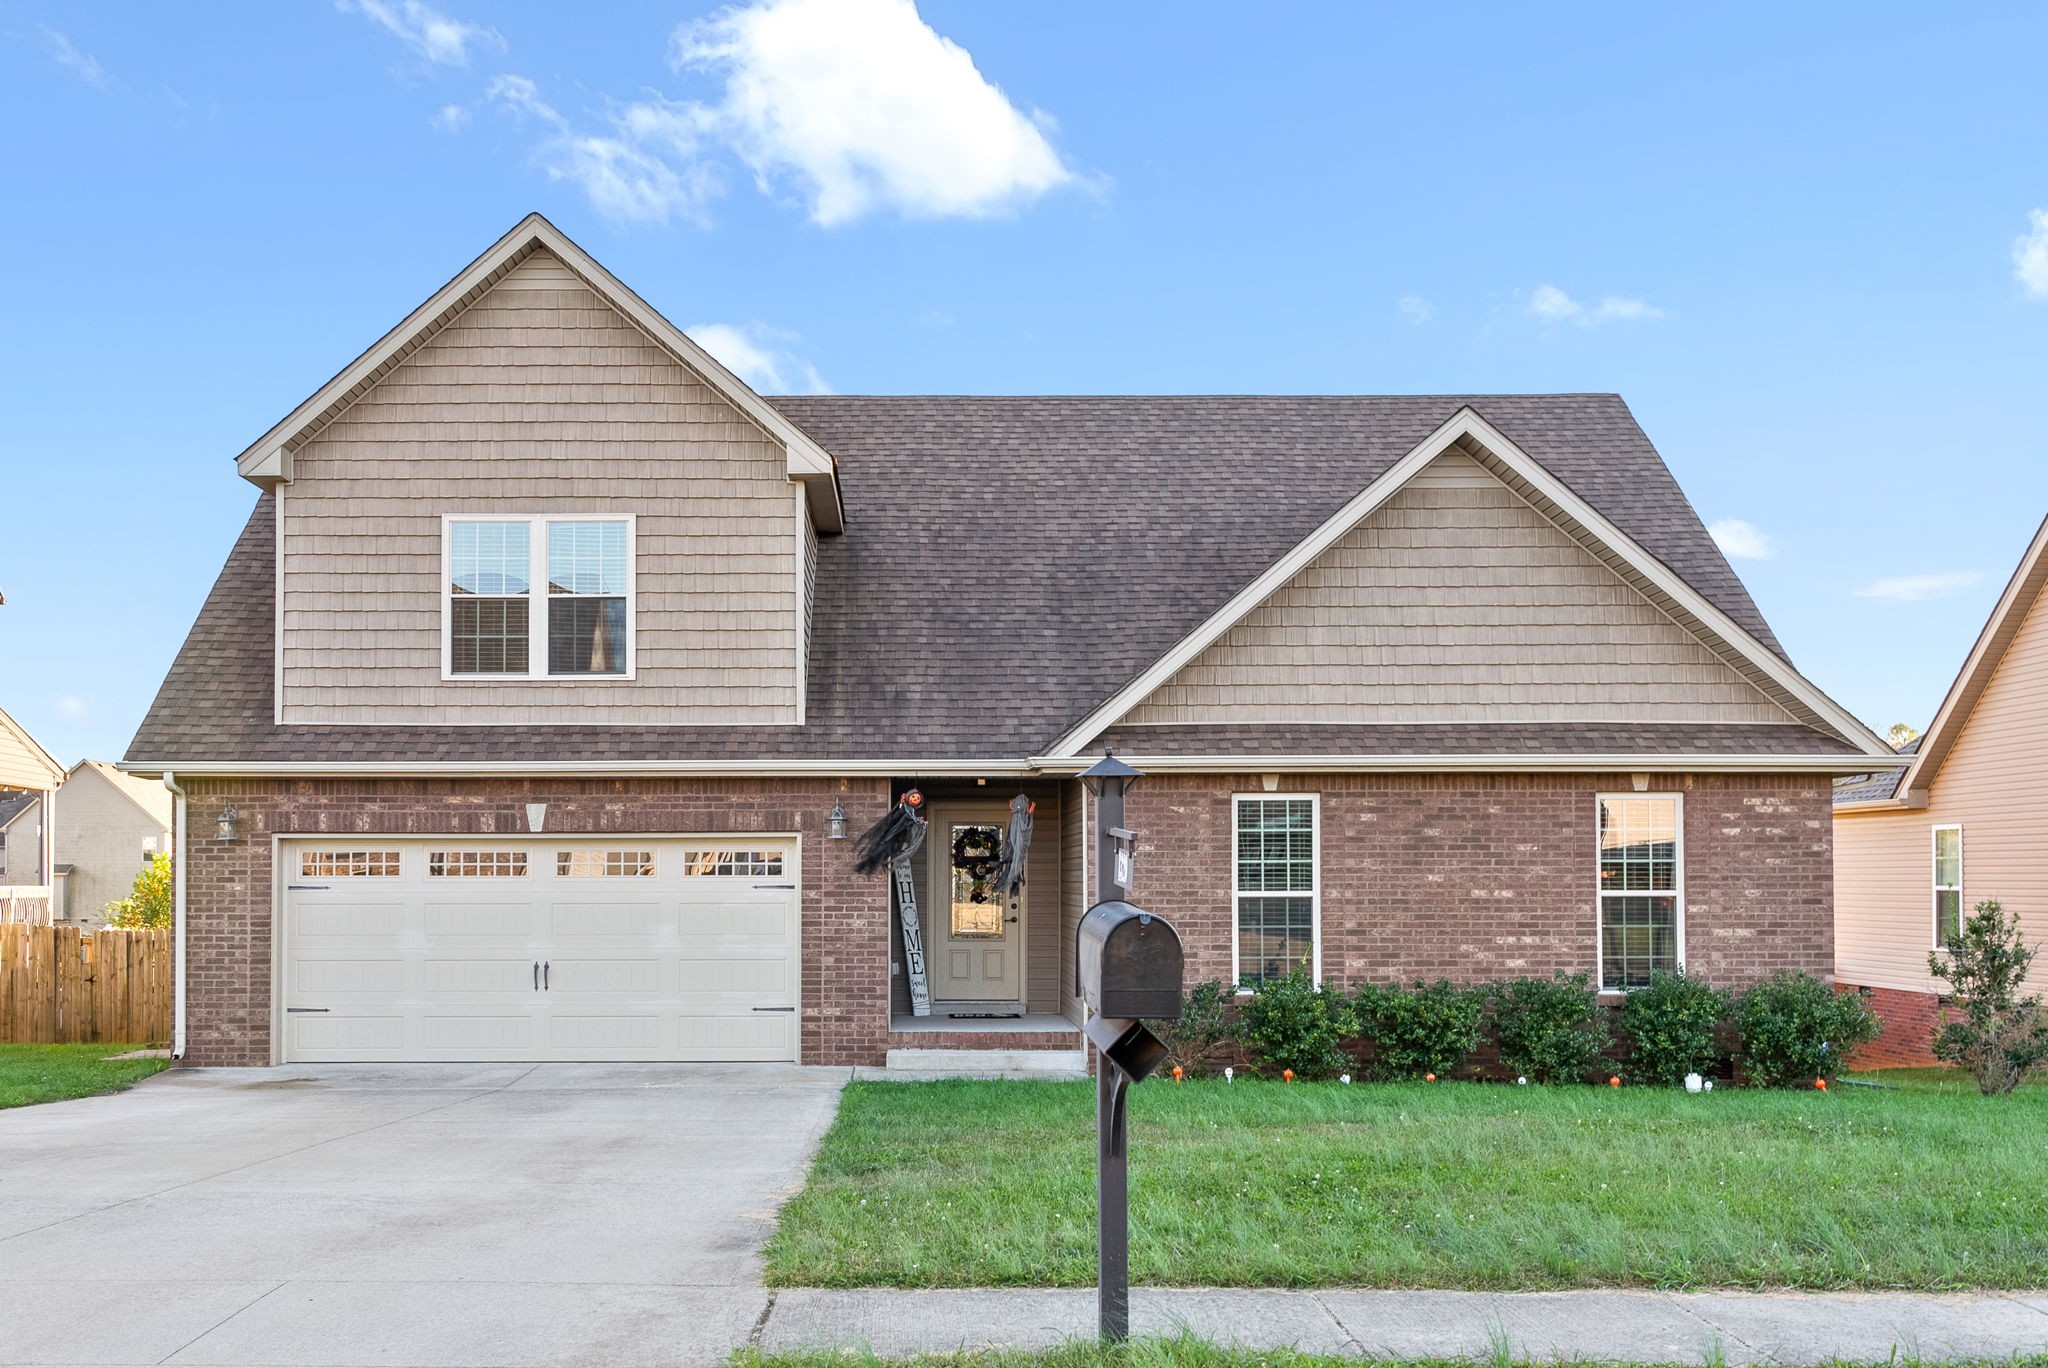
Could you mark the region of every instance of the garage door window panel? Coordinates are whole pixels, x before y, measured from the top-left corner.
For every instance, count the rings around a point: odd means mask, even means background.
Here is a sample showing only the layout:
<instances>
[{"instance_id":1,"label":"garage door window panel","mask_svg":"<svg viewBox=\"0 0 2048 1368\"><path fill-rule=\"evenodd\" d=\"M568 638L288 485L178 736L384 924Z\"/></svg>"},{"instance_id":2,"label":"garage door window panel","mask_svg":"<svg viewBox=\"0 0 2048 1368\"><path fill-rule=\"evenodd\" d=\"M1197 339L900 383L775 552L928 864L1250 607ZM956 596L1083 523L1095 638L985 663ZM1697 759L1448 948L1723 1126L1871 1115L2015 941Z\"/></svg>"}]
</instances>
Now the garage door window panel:
<instances>
[{"instance_id":1,"label":"garage door window panel","mask_svg":"<svg viewBox=\"0 0 2048 1368\"><path fill-rule=\"evenodd\" d=\"M496 850L478 851L436 851L429 853L429 877L525 877L528 872L528 857L526 851Z\"/></svg>"},{"instance_id":2,"label":"garage door window panel","mask_svg":"<svg viewBox=\"0 0 2048 1368\"><path fill-rule=\"evenodd\" d=\"M655 873L654 853L650 851L564 851L557 854L556 871L558 877L576 878L654 877Z\"/></svg>"},{"instance_id":3,"label":"garage door window panel","mask_svg":"<svg viewBox=\"0 0 2048 1368\"><path fill-rule=\"evenodd\" d=\"M401 854L397 851L343 851L322 850L302 852L300 858L300 876L306 878L373 878L396 877L400 874Z\"/></svg>"}]
</instances>

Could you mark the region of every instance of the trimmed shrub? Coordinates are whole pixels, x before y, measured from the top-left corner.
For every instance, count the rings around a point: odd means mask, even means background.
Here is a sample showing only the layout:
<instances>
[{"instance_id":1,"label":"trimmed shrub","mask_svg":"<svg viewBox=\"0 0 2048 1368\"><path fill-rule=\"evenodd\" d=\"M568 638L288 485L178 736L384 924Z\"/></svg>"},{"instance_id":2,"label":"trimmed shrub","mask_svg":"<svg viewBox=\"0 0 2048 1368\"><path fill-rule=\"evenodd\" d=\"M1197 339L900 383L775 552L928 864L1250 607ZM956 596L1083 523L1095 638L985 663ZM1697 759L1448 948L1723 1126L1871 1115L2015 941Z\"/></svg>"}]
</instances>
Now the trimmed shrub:
<instances>
[{"instance_id":1,"label":"trimmed shrub","mask_svg":"<svg viewBox=\"0 0 2048 1368\"><path fill-rule=\"evenodd\" d=\"M1629 1072L1639 1080L1668 1085L1679 1085L1689 1073L1711 1074L1721 1055L1715 1039L1717 1025L1729 1018L1735 1005L1732 994L1679 972L1656 970L1647 986L1629 993L1622 1009L1622 1033L1630 1040Z\"/></svg>"},{"instance_id":2,"label":"trimmed shrub","mask_svg":"<svg viewBox=\"0 0 2048 1368\"><path fill-rule=\"evenodd\" d=\"M1194 985L1185 995L1180 1016L1171 1020L1155 1020L1148 1023L1169 1050L1167 1069L1179 1064L1187 1074L1207 1072L1214 1055L1231 1034L1226 1010L1233 993L1219 980L1211 979Z\"/></svg>"},{"instance_id":3,"label":"trimmed shrub","mask_svg":"<svg viewBox=\"0 0 2048 1368\"><path fill-rule=\"evenodd\" d=\"M2048 1015L2039 996L2020 997L2020 990L2036 953L2025 945L2017 916L2007 917L1997 899L1980 902L1959 931L1945 938L1944 952L1929 954L1930 972L1951 984L1953 1015L1944 1020L1935 1033L1931 1049L1936 1058L1969 1069L1985 1096L2012 1093L2026 1072L2048 1060Z\"/></svg>"},{"instance_id":4,"label":"trimmed shrub","mask_svg":"<svg viewBox=\"0 0 2048 1368\"><path fill-rule=\"evenodd\" d=\"M1736 1019L1741 1038L1738 1055L1749 1083L1763 1087L1808 1086L1818 1079L1832 1079L1841 1071L1846 1054L1877 1036L1882 1023L1858 994L1837 994L1829 984L1803 972L1787 970L1751 988L1737 1000Z\"/></svg>"},{"instance_id":5,"label":"trimmed shrub","mask_svg":"<svg viewBox=\"0 0 2048 1368\"><path fill-rule=\"evenodd\" d=\"M1487 989L1495 1038L1504 1067L1537 1083L1583 1082L1608 1044L1611 1029L1587 974L1559 974L1553 979L1524 978L1496 983Z\"/></svg>"},{"instance_id":6,"label":"trimmed shrub","mask_svg":"<svg viewBox=\"0 0 2048 1368\"><path fill-rule=\"evenodd\" d=\"M1444 978L1431 985L1419 981L1412 987L1366 985L1359 990L1352 1007L1360 1032L1374 1042L1373 1074L1382 1079L1417 1079L1430 1072L1446 1078L1478 1046L1485 1005L1485 990L1457 988Z\"/></svg>"},{"instance_id":7,"label":"trimmed shrub","mask_svg":"<svg viewBox=\"0 0 2048 1368\"><path fill-rule=\"evenodd\" d=\"M1340 1044L1353 1028L1348 1002L1333 987L1315 985L1304 966L1298 964L1286 977L1262 982L1251 996L1241 1001L1236 1030L1258 1071L1276 1076L1291 1068L1299 1078L1320 1078L1335 1074L1349 1064Z\"/></svg>"}]
</instances>

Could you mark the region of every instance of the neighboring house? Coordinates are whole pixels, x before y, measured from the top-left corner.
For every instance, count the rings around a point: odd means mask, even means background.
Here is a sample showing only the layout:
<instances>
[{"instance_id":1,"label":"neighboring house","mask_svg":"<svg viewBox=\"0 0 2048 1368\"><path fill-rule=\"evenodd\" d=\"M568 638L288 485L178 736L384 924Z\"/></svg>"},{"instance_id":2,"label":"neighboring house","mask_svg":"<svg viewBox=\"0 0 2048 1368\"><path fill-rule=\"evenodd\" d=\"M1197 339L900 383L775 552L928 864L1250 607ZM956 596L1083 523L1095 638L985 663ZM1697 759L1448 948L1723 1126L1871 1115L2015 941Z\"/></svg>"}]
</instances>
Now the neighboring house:
<instances>
[{"instance_id":1,"label":"neighboring house","mask_svg":"<svg viewBox=\"0 0 2048 1368\"><path fill-rule=\"evenodd\" d=\"M2048 930L2048 799L2038 779L2048 761L2048 552L2048 523L2042 524L1927 731L1901 753L1911 757L1908 768L1847 777L1835 788L1837 982L1866 990L1885 1023L1885 1034L1858 1057L1873 1064L1927 1064L1940 996L1948 987L1929 973L1928 954L1978 901L1996 898L2020 918L2036 945Z\"/></svg>"},{"instance_id":2,"label":"neighboring house","mask_svg":"<svg viewBox=\"0 0 2048 1368\"><path fill-rule=\"evenodd\" d=\"M1091 896L1091 806L1074 776L1110 746L1149 774L1130 794L1137 899L1181 928L1192 976L1255 984L1300 960L1331 982L1587 972L1618 991L1665 965L1737 985L1782 968L1833 969L1831 776L1898 763L1892 752L1796 671L1625 406L1613 395L1450 397L759 397L537 215L526 220L246 451L239 469L264 491L123 764L185 793L190 1059L221 1064L330 1060L765 1059L875 1065L908 1048L1079 1053L1073 931ZM916 864L934 1011L914 1019L888 880L853 873L855 838L912 785L925 793L932 834ZM978 897L988 830L1020 791L1038 805L1026 887L1014 905Z\"/></svg>"},{"instance_id":3,"label":"neighboring house","mask_svg":"<svg viewBox=\"0 0 2048 1368\"><path fill-rule=\"evenodd\" d=\"M63 774L62 767L12 718L0 710L0 921L49 922L54 899L46 874L55 864L50 846L49 815L54 806L52 796Z\"/></svg>"},{"instance_id":4,"label":"neighboring house","mask_svg":"<svg viewBox=\"0 0 2048 1368\"><path fill-rule=\"evenodd\" d=\"M60 816L54 841L58 871L57 920L84 926L104 925L103 909L109 903L129 896L138 871L157 855L171 852L172 798L161 783L126 774L101 761L86 760L73 767L62 782L56 804Z\"/></svg>"},{"instance_id":5,"label":"neighboring house","mask_svg":"<svg viewBox=\"0 0 2048 1368\"><path fill-rule=\"evenodd\" d=\"M41 866L42 851L41 847L43 802L40 795L28 792L0 792L0 885L40 885L44 883Z\"/></svg>"}]
</instances>

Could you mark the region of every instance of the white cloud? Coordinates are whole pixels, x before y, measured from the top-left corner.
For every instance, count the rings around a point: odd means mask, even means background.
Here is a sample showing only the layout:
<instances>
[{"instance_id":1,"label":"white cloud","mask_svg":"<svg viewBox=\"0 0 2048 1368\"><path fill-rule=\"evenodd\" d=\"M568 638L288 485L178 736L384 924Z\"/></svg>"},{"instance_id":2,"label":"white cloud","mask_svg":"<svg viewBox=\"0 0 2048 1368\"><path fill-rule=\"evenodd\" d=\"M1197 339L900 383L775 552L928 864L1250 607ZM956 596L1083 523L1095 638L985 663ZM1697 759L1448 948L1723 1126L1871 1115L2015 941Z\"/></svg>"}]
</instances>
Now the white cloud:
<instances>
[{"instance_id":1,"label":"white cloud","mask_svg":"<svg viewBox=\"0 0 2048 1368\"><path fill-rule=\"evenodd\" d=\"M712 323L692 325L684 331L755 391L763 393L828 393L832 392L813 364L791 353L787 344L799 340L795 335L754 323L743 325Z\"/></svg>"},{"instance_id":2,"label":"white cloud","mask_svg":"<svg viewBox=\"0 0 2048 1368\"><path fill-rule=\"evenodd\" d=\"M924 23L912 0L759 0L680 27L674 37L674 65L723 75L723 97L698 113L749 166L765 192L785 177L799 186L815 222L831 227L886 208L909 217L978 217L1005 212L1075 179L1047 138L1048 117L1022 112L978 70L971 55Z\"/></svg>"},{"instance_id":3,"label":"white cloud","mask_svg":"<svg viewBox=\"0 0 2048 1368\"><path fill-rule=\"evenodd\" d=\"M76 696L64 696L56 702L53 710L58 717L67 721L83 720L88 716L90 709L85 700Z\"/></svg>"},{"instance_id":4,"label":"white cloud","mask_svg":"<svg viewBox=\"0 0 2048 1368\"><path fill-rule=\"evenodd\" d=\"M2011 254L2016 278L2029 298L2048 301L2048 209L2036 209L2029 212L2030 231L2015 240Z\"/></svg>"},{"instance_id":5,"label":"white cloud","mask_svg":"<svg viewBox=\"0 0 2048 1368\"><path fill-rule=\"evenodd\" d=\"M1531 315L1553 322L1570 321L1582 327L1591 327L1614 321L1644 321L1663 318L1663 310L1642 299L1607 295L1590 309L1553 285L1542 284L1532 292L1527 310Z\"/></svg>"},{"instance_id":6,"label":"white cloud","mask_svg":"<svg viewBox=\"0 0 2048 1368\"><path fill-rule=\"evenodd\" d=\"M1882 579L1855 591L1855 596L1892 603L1913 603L1952 597L1965 591L1980 582L1982 574L1975 571L1953 571Z\"/></svg>"},{"instance_id":7,"label":"white cloud","mask_svg":"<svg viewBox=\"0 0 2048 1368\"><path fill-rule=\"evenodd\" d=\"M494 29L453 19L416 0L336 0L338 9L363 15L395 36L423 60L438 65L467 66L472 45L503 49L503 39Z\"/></svg>"},{"instance_id":8,"label":"white cloud","mask_svg":"<svg viewBox=\"0 0 2048 1368\"><path fill-rule=\"evenodd\" d=\"M1768 537L1758 528L1745 520L1729 518L1719 520L1708 528L1710 536L1726 556L1739 559L1769 559L1776 553Z\"/></svg>"},{"instance_id":9,"label":"white cloud","mask_svg":"<svg viewBox=\"0 0 2048 1368\"><path fill-rule=\"evenodd\" d=\"M66 35L46 25L38 25L54 59L59 65L71 71L87 84L97 89L106 90L110 84L107 74L94 57L78 48Z\"/></svg>"},{"instance_id":10,"label":"white cloud","mask_svg":"<svg viewBox=\"0 0 2048 1368\"><path fill-rule=\"evenodd\" d=\"M687 117L667 103L633 105L612 117L613 131L610 135L577 131L567 118L542 98L531 78L507 74L493 79L486 95L512 114L537 121L549 129L536 153L551 178L578 184L594 207L611 219L628 222L663 222L677 215L701 220L704 204L723 189L715 164L681 158L678 166L666 154L691 145Z\"/></svg>"},{"instance_id":11,"label":"white cloud","mask_svg":"<svg viewBox=\"0 0 2048 1368\"><path fill-rule=\"evenodd\" d=\"M1402 296L1398 303L1399 311L1412 323L1418 325L1425 324L1431 321L1434 315L1434 306L1429 300L1413 293Z\"/></svg>"},{"instance_id":12,"label":"white cloud","mask_svg":"<svg viewBox=\"0 0 2048 1368\"><path fill-rule=\"evenodd\" d=\"M471 111L463 105L451 103L443 106L430 118L430 122L437 130L447 133L459 132L471 119Z\"/></svg>"}]
</instances>

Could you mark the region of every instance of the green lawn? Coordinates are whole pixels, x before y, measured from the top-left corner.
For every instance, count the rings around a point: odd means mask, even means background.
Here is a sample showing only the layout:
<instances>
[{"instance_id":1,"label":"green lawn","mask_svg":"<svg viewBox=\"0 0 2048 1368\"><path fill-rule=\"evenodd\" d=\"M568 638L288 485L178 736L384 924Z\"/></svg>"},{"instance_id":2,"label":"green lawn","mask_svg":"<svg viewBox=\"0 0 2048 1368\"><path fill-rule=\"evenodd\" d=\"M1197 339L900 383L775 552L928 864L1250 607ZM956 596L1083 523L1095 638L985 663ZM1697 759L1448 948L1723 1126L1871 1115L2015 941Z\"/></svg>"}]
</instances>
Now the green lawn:
<instances>
[{"instance_id":1,"label":"green lawn","mask_svg":"<svg viewBox=\"0 0 2048 1368\"><path fill-rule=\"evenodd\" d=\"M1132 1281L1151 1285L1538 1288L1618 1285L1956 1288L2048 1286L2048 1088L1988 1100L1927 1075L1899 1075L1896 1087L1777 1092L1521 1087L1476 1084L1310 1085L1147 1082L1132 1097ZM804 1191L787 1206L767 1252L770 1282L784 1286L1089 1286L1094 1279L1092 1083L948 1081L850 1084Z\"/></svg>"},{"instance_id":2,"label":"green lawn","mask_svg":"<svg viewBox=\"0 0 2048 1368\"><path fill-rule=\"evenodd\" d=\"M123 1044L67 1045L0 1044L0 1109L78 1098L118 1091L169 1066L170 1060L161 1058L110 1061L107 1057L143 1047Z\"/></svg>"}]
</instances>

